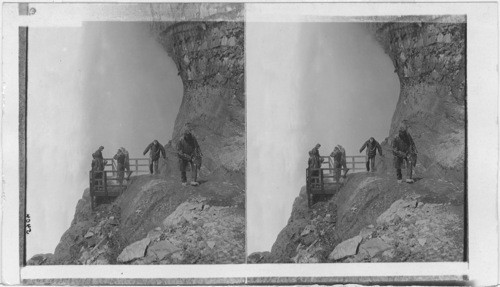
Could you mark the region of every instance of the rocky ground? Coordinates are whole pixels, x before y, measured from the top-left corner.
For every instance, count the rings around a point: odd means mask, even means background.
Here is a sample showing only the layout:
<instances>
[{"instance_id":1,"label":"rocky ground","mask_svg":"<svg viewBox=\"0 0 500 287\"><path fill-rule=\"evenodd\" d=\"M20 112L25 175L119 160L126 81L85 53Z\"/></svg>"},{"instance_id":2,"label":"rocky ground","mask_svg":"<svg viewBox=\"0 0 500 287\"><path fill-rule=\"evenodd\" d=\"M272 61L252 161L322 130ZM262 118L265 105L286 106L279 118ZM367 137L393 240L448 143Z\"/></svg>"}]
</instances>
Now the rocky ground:
<instances>
[{"instance_id":1,"label":"rocky ground","mask_svg":"<svg viewBox=\"0 0 500 287\"><path fill-rule=\"evenodd\" d=\"M271 252L259 252L251 254L248 258L248 263L311 263L334 262L427 262L460 261L464 260L464 186L453 181L433 178L417 178L415 184L397 183L393 170L389 170L373 173L363 172L349 175L346 183L339 193L330 198L315 198L315 203L310 210L307 206L307 199L304 188L295 201L291 217L286 227L280 232ZM391 157L380 159L378 166L382 167Z\"/></svg>"},{"instance_id":2,"label":"rocky ground","mask_svg":"<svg viewBox=\"0 0 500 287\"><path fill-rule=\"evenodd\" d=\"M243 263L245 259L245 202L244 191L234 183L204 180L199 187L182 186L177 178L163 178L159 176L144 175L133 178L127 190L113 202L100 202L95 211L91 213L88 190L78 204L73 224L63 236L54 255L50 254L37 255L28 261L28 265L53 264L182 264Z\"/></svg>"},{"instance_id":3,"label":"rocky ground","mask_svg":"<svg viewBox=\"0 0 500 287\"><path fill-rule=\"evenodd\" d=\"M425 18L408 16L403 18L395 17L390 21L374 21L364 25L375 37L392 61L400 83L400 93L389 131L390 138L380 143L387 158L377 157L377 173L360 173L350 175L345 186L331 199L319 199L312 208L308 210L305 189L301 191L294 203L291 216L286 227L281 231L270 252L255 253L249 256L249 262L260 263L275 262L376 262L461 261L465 259L465 213L466 150L465 146L466 88L466 63L465 42L466 24L464 16L429 16ZM418 151L418 159L414 184L398 184L395 178L390 143L403 122L408 126Z\"/></svg>"}]
</instances>

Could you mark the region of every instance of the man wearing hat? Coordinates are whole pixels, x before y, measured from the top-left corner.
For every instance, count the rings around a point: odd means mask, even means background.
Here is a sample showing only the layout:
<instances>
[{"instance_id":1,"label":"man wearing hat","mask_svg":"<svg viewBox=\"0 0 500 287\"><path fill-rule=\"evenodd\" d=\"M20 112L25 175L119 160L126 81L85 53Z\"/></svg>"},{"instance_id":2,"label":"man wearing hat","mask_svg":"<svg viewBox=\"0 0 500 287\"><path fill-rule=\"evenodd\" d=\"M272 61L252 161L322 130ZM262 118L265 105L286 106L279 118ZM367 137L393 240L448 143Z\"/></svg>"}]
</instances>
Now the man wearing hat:
<instances>
[{"instance_id":1,"label":"man wearing hat","mask_svg":"<svg viewBox=\"0 0 500 287\"><path fill-rule=\"evenodd\" d=\"M321 168L322 159L319 153L319 149L321 146L319 143L315 145L315 147L310 151L309 152L310 158L309 163L309 167L314 169ZM319 176L319 172L320 171L316 170L311 173L312 176Z\"/></svg>"},{"instance_id":2,"label":"man wearing hat","mask_svg":"<svg viewBox=\"0 0 500 287\"><path fill-rule=\"evenodd\" d=\"M149 150L150 152L150 163L149 167L151 175L152 174L158 174L158 161L160 157L160 153L162 155L165 160L166 158L166 153L164 147L156 140L153 141L153 142L149 144L143 153L144 156Z\"/></svg>"},{"instance_id":3,"label":"man wearing hat","mask_svg":"<svg viewBox=\"0 0 500 287\"><path fill-rule=\"evenodd\" d=\"M360 149L359 151L360 153L366 148L367 161L366 162L366 168L369 173L371 167L371 172L375 172L375 159L377 151L378 149L379 156L383 156L381 147L379 143L372 137L370 139L366 141Z\"/></svg>"},{"instance_id":4,"label":"man wearing hat","mask_svg":"<svg viewBox=\"0 0 500 287\"><path fill-rule=\"evenodd\" d=\"M120 186L121 185L123 184L124 175L125 165L126 156L125 155L120 148L118 150L114 157L112 158L115 159L117 162L117 175Z\"/></svg>"},{"instance_id":5,"label":"man wearing hat","mask_svg":"<svg viewBox=\"0 0 500 287\"><path fill-rule=\"evenodd\" d=\"M182 185L186 186L187 182L186 171L189 165L191 169L191 176L192 178L190 184L194 186L200 185L197 181L197 172L200 167L201 163L201 150L196 139L188 127L186 127L177 145L177 151L179 159L179 168L181 172L181 177Z\"/></svg>"},{"instance_id":6,"label":"man wearing hat","mask_svg":"<svg viewBox=\"0 0 500 287\"><path fill-rule=\"evenodd\" d=\"M394 139L392 143L392 149L394 157L394 166L396 170L397 177L398 183L402 183L402 174L401 169L404 162L406 163L407 173L406 183L413 183L414 181L412 178L412 170L416 162L416 156L417 152L415 144L411 136L407 130L407 126L404 122L398 129L398 133Z\"/></svg>"},{"instance_id":7,"label":"man wearing hat","mask_svg":"<svg viewBox=\"0 0 500 287\"><path fill-rule=\"evenodd\" d=\"M107 161L105 161L103 157L102 152L104 148L103 146L100 146L92 155L93 158L91 166L93 173L96 172L93 175L94 178L98 179L102 178L104 167L107 163Z\"/></svg>"}]
</instances>

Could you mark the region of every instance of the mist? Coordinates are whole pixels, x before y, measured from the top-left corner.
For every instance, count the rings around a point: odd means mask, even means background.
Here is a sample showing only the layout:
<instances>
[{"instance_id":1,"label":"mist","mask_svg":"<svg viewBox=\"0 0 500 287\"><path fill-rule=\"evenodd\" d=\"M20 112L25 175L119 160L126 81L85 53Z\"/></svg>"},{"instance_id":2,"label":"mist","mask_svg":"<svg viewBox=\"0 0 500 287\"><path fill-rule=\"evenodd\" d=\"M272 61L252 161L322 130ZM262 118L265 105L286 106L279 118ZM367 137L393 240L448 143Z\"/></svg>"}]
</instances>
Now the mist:
<instances>
[{"instance_id":1,"label":"mist","mask_svg":"<svg viewBox=\"0 0 500 287\"><path fill-rule=\"evenodd\" d=\"M28 76L27 157L27 212L30 216L32 232L27 237L27 258L40 253L53 253L64 231L69 227L74 215L76 204L88 186L88 173L92 159L91 154L102 144L105 148L103 152L104 157L113 157L119 147L125 147L132 157L143 157L142 152L155 138L165 145L172 135L174 123L182 100L183 86L174 62L149 33L148 23L104 22L84 23L82 27L62 28L29 28Z\"/></svg>"},{"instance_id":2,"label":"mist","mask_svg":"<svg viewBox=\"0 0 500 287\"><path fill-rule=\"evenodd\" d=\"M361 155L358 150L370 136L382 142L388 135L392 116L394 112L399 94L399 83L391 61L377 41L358 23L247 23L246 27L247 86L248 175L247 180L248 199L247 224L249 254L256 251L269 251L279 232L286 224L290 216L294 200L305 183L305 171L307 167L308 152L317 143L321 144L320 155L329 155L337 144L344 145L347 155Z\"/></svg>"}]
</instances>

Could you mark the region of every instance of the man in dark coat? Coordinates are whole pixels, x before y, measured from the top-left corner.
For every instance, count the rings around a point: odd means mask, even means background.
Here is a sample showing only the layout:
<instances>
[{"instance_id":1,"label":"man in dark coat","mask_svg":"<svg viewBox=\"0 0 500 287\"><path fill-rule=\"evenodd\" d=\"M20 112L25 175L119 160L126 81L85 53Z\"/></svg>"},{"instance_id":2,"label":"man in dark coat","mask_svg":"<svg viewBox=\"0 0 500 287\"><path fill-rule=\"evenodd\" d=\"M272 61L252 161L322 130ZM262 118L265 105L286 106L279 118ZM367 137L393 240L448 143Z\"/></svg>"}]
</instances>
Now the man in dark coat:
<instances>
[{"instance_id":1,"label":"man in dark coat","mask_svg":"<svg viewBox=\"0 0 500 287\"><path fill-rule=\"evenodd\" d=\"M181 172L181 180L183 185L186 186L187 184L186 170L189 164L191 171L192 179L190 183L193 187L199 185L197 181L197 172L201 165L201 156L202 158L201 150L196 139L189 129L186 128L182 136L177 145L177 151L179 159L179 168Z\"/></svg>"},{"instance_id":2,"label":"man in dark coat","mask_svg":"<svg viewBox=\"0 0 500 287\"><path fill-rule=\"evenodd\" d=\"M164 147L156 140L153 141L153 142L149 144L143 153L144 156L149 150L150 152L149 156L150 158L150 163L149 167L151 175L152 174L158 174L158 161L160 157L160 152L164 159L166 159L166 153Z\"/></svg>"},{"instance_id":3,"label":"man in dark coat","mask_svg":"<svg viewBox=\"0 0 500 287\"><path fill-rule=\"evenodd\" d=\"M343 154L341 149L337 146L336 146L333 151L330 155L334 160L334 164L333 168L334 168L336 182L340 182L340 176L342 168L343 158Z\"/></svg>"},{"instance_id":4,"label":"man in dark coat","mask_svg":"<svg viewBox=\"0 0 500 287\"><path fill-rule=\"evenodd\" d=\"M379 143L372 137L370 139L366 141L360 149L360 154L366 147L366 153L367 157L366 168L369 173L370 169L370 165L371 167L371 171L375 173L375 159L377 151L378 149L379 156L383 156L381 147Z\"/></svg>"},{"instance_id":5,"label":"man in dark coat","mask_svg":"<svg viewBox=\"0 0 500 287\"><path fill-rule=\"evenodd\" d=\"M127 171L128 175L127 176L127 180L128 180L131 174L130 169L130 163L129 154L127 150L123 147L120 148L120 149L123 154L124 154L125 158L124 166L124 170Z\"/></svg>"},{"instance_id":6,"label":"man in dark coat","mask_svg":"<svg viewBox=\"0 0 500 287\"><path fill-rule=\"evenodd\" d=\"M309 153L310 157L308 163L310 168L321 168L321 165L323 161L319 153L319 148L322 146L318 143ZM311 173L312 176L319 176L319 171L317 170L313 171Z\"/></svg>"},{"instance_id":7,"label":"man in dark coat","mask_svg":"<svg viewBox=\"0 0 500 287\"><path fill-rule=\"evenodd\" d=\"M340 144L336 146L338 147L338 148L342 154L341 164L343 171L344 169L344 174L341 176L344 178L346 178L347 172L350 170L347 168L346 157L346 153L344 148Z\"/></svg>"},{"instance_id":8,"label":"man in dark coat","mask_svg":"<svg viewBox=\"0 0 500 287\"><path fill-rule=\"evenodd\" d=\"M120 185L122 185L124 177L125 166L126 156L121 149L119 149L113 158L117 161L117 174L118 180Z\"/></svg>"},{"instance_id":9,"label":"man in dark coat","mask_svg":"<svg viewBox=\"0 0 500 287\"><path fill-rule=\"evenodd\" d=\"M414 181L412 178L412 170L416 162L416 156L417 152L415 144L410 134L408 133L406 125L402 124L400 127L398 133L394 139L392 143L392 150L394 157L394 166L396 170L397 177L398 183L402 183L402 176L401 169L404 162L406 162L407 176L406 183L413 183Z\"/></svg>"},{"instance_id":10,"label":"man in dark coat","mask_svg":"<svg viewBox=\"0 0 500 287\"><path fill-rule=\"evenodd\" d=\"M102 154L102 150L105 148L101 145L92 155L93 158L91 166L93 174L94 179L101 179L103 176L103 172L104 168L107 163L104 159ZM96 181L96 184L98 184L98 181Z\"/></svg>"}]
</instances>

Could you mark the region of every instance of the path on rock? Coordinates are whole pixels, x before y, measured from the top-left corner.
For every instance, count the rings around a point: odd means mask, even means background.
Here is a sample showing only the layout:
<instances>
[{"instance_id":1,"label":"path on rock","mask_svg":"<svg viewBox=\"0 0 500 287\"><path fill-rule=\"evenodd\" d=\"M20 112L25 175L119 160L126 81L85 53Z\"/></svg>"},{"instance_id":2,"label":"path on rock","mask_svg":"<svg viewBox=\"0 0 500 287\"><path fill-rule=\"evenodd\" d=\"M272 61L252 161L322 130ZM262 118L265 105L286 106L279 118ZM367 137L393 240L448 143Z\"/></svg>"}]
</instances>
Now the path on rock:
<instances>
[{"instance_id":1,"label":"path on rock","mask_svg":"<svg viewBox=\"0 0 500 287\"><path fill-rule=\"evenodd\" d=\"M121 263L144 264L199 264L222 263L243 263L245 258L244 248L245 244L245 197L244 192L238 185L225 181L213 181L209 178L196 187L188 186L182 186L179 180L175 178L163 178L151 176L133 182L127 193L118 201L122 209L122 224L121 232L124 236L128 236L127 245L149 238L151 239L141 258L135 258Z\"/></svg>"},{"instance_id":2,"label":"path on rock","mask_svg":"<svg viewBox=\"0 0 500 287\"><path fill-rule=\"evenodd\" d=\"M327 262L395 262L442 261L461 261L464 257L464 185L442 179L430 178L417 178L414 184L398 183L391 170L379 172L371 173L363 172L349 175L347 182L340 192L330 199L317 201L311 209L307 209L307 201L304 188L294 203L292 214L287 225L280 233L270 253L255 253L248 257L251 263L291 262L302 263ZM346 250L335 248L345 241L351 240L355 237L359 238L354 249L349 244Z\"/></svg>"},{"instance_id":3,"label":"path on rock","mask_svg":"<svg viewBox=\"0 0 500 287\"><path fill-rule=\"evenodd\" d=\"M90 208L90 198L87 190L77 206L74 219L70 228L65 232L54 254L36 256L29 262L34 265L69 264L197 264L224 263L243 263L245 259L245 191L237 184L218 178L205 178L198 187L183 186L177 177L165 177L153 175L135 176L123 194L114 201L99 204L93 213Z\"/></svg>"}]
</instances>

